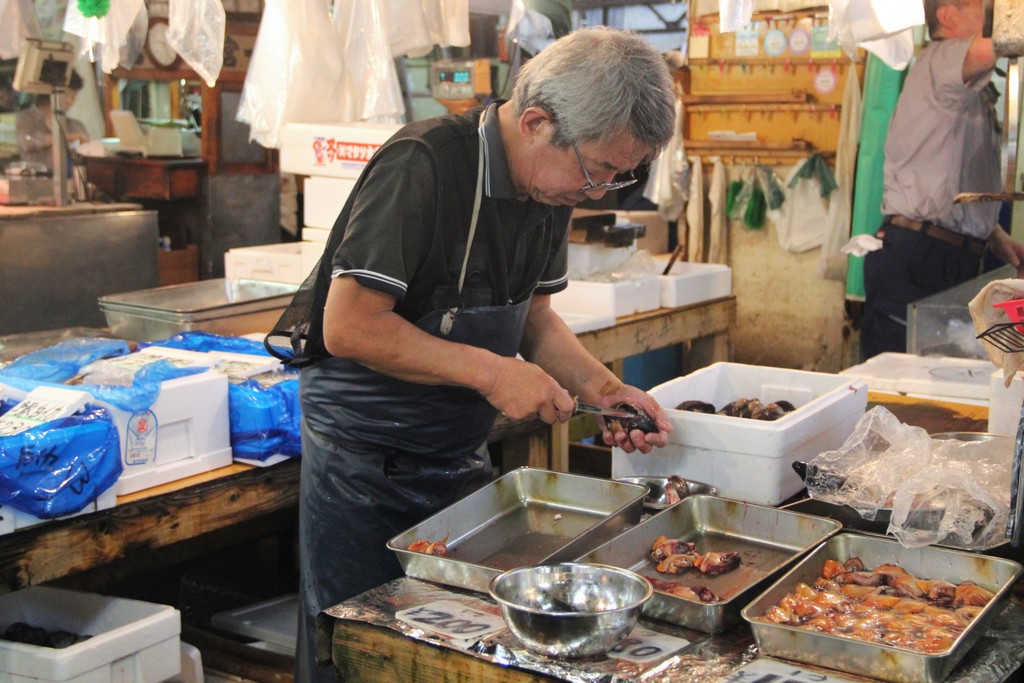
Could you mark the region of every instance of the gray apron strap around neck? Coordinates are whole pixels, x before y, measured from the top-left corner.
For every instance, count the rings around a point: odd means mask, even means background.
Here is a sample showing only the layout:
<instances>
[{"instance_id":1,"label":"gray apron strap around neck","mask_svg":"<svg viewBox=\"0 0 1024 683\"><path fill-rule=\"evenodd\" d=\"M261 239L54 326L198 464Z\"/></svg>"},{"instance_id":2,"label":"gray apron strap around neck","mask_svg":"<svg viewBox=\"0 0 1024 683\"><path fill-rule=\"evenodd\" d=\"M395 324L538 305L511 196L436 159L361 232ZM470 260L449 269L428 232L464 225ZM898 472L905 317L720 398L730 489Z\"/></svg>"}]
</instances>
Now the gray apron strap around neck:
<instances>
[{"instance_id":1,"label":"gray apron strap around neck","mask_svg":"<svg viewBox=\"0 0 1024 683\"><path fill-rule=\"evenodd\" d=\"M483 124L485 116L485 112L481 117L478 130L480 135L478 161L478 170L471 221L464 257L458 284L458 293L461 295L468 266L468 263L477 225L483 190L484 163ZM450 307L444 314L440 324L440 332L447 337L451 331L455 318L462 305L454 307Z\"/></svg>"}]
</instances>

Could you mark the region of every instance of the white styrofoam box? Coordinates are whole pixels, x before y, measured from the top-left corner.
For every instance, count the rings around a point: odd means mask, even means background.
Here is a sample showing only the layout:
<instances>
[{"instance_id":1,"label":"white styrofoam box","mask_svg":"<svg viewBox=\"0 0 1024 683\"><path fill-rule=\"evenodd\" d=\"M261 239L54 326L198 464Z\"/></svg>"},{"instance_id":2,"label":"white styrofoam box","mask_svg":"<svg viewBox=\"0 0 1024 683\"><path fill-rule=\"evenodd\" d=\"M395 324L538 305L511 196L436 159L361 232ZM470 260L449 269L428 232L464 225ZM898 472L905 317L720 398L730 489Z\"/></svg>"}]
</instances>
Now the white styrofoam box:
<instances>
[{"instance_id":1,"label":"white styrofoam box","mask_svg":"<svg viewBox=\"0 0 1024 683\"><path fill-rule=\"evenodd\" d=\"M231 279L250 279L297 284L301 284L308 273L304 268L301 244L295 243L283 243L230 249L224 255L225 277Z\"/></svg>"},{"instance_id":2,"label":"white styrofoam box","mask_svg":"<svg viewBox=\"0 0 1024 683\"><path fill-rule=\"evenodd\" d=\"M216 613L211 616L211 625L220 630L258 640L268 645L270 649L294 656L299 609L298 594L291 593L237 608Z\"/></svg>"},{"instance_id":3,"label":"white styrofoam box","mask_svg":"<svg viewBox=\"0 0 1024 683\"><path fill-rule=\"evenodd\" d=\"M167 680L165 683L204 683L205 678L202 666L202 662L201 653L198 648L182 641L180 644L181 652L181 670L179 674Z\"/></svg>"},{"instance_id":4,"label":"white styrofoam box","mask_svg":"<svg viewBox=\"0 0 1024 683\"><path fill-rule=\"evenodd\" d=\"M845 377L864 379L871 391L901 394L980 405L988 404L990 389L990 378L993 368L991 361L977 359L931 356L891 352L886 352L877 355L860 364L843 370L839 374Z\"/></svg>"},{"instance_id":5,"label":"white styrofoam box","mask_svg":"<svg viewBox=\"0 0 1024 683\"><path fill-rule=\"evenodd\" d=\"M356 179L378 148L400 129L397 125L361 123L337 124L315 124L287 123L282 131L280 153L280 171L309 176L323 176Z\"/></svg>"},{"instance_id":6,"label":"white styrofoam box","mask_svg":"<svg viewBox=\"0 0 1024 683\"><path fill-rule=\"evenodd\" d=\"M668 275L659 275L661 298L661 307L673 308L721 298L731 294L732 272L730 267L720 264L676 262L672 267ZM658 272L663 272L671 255L656 255L653 260L659 265Z\"/></svg>"},{"instance_id":7,"label":"white styrofoam box","mask_svg":"<svg viewBox=\"0 0 1024 683\"><path fill-rule=\"evenodd\" d=\"M621 317L660 308L660 288L656 276L652 276L611 282L601 282L570 280L566 289L553 295L550 303L556 312L588 315Z\"/></svg>"},{"instance_id":8,"label":"white styrofoam box","mask_svg":"<svg viewBox=\"0 0 1024 683\"><path fill-rule=\"evenodd\" d=\"M325 248L325 243L317 241L304 241L300 242L304 267L308 266L307 275L312 272L317 265L324 254Z\"/></svg>"},{"instance_id":9,"label":"white styrofoam box","mask_svg":"<svg viewBox=\"0 0 1024 683\"><path fill-rule=\"evenodd\" d=\"M588 277L598 273L611 273L637 251L635 243L625 247L610 247L600 243L569 243L567 257L569 277L574 280Z\"/></svg>"},{"instance_id":10,"label":"white styrofoam box","mask_svg":"<svg viewBox=\"0 0 1024 683\"><path fill-rule=\"evenodd\" d=\"M841 447L866 409L868 387L863 380L822 373L720 362L652 388L649 393L663 406L673 427L667 446L648 455L613 450L612 477L673 474L717 487L721 496L764 505L777 505L799 492L804 483L791 467L794 462L807 460L824 451ZM701 400L712 404L718 409L739 398L757 398L766 403L786 399L797 408L774 422L676 410L675 406L687 400Z\"/></svg>"},{"instance_id":11,"label":"white styrofoam box","mask_svg":"<svg viewBox=\"0 0 1024 683\"><path fill-rule=\"evenodd\" d=\"M351 178L335 178L314 176L307 179L304 184L303 205L303 213L304 225L318 228L329 229L333 227L348 197L355 185L356 180Z\"/></svg>"},{"instance_id":12,"label":"white styrofoam box","mask_svg":"<svg viewBox=\"0 0 1024 683\"><path fill-rule=\"evenodd\" d=\"M991 433L1015 437L1021 419L1022 407L1024 403L1024 373L1017 371L1009 387L1005 386L1002 370L996 370L990 377L989 417L987 430Z\"/></svg>"},{"instance_id":13,"label":"white styrofoam box","mask_svg":"<svg viewBox=\"0 0 1024 683\"><path fill-rule=\"evenodd\" d=\"M215 370L163 381L159 396L149 409L132 414L100 400L93 400L90 404L103 406L111 412L120 439L123 471L116 486L116 495L123 495L230 465L232 461L229 425L228 376ZM153 346L138 352L152 350L156 354L193 354L203 357L208 365L216 364L216 357L207 354ZM4 384L11 396L20 400L26 393ZM87 392L88 385L78 385Z\"/></svg>"},{"instance_id":14,"label":"white styrofoam box","mask_svg":"<svg viewBox=\"0 0 1024 683\"><path fill-rule=\"evenodd\" d=\"M327 242L330 234L330 229L320 228L313 226L303 226L302 231L302 236L304 241L319 244L322 251L323 247L323 244Z\"/></svg>"},{"instance_id":15,"label":"white styrofoam box","mask_svg":"<svg viewBox=\"0 0 1024 683\"><path fill-rule=\"evenodd\" d=\"M615 318L611 315L592 315L569 313L560 311L556 311L574 334L579 334L595 330L608 328L615 325Z\"/></svg>"},{"instance_id":16,"label":"white styrofoam box","mask_svg":"<svg viewBox=\"0 0 1024 683\"><path fill-rule=\"evenodd\" d=\"M180 673L180 612L170 606L44 586L35 586L0 595L0 633L16 621L51 630L62 630L92 637L81 642L59 649L0 640L0 680L12 683L64 682L69 683L120 683L126 681L141 683L158 683Z\"/></svg>"},{"instance_id":17,"label":"white styrofoam box","mask_svg":"<svg viewBox=\"0 0 1024 683\"><path fill-rule=\"evenodd\" d=\"M6 518L10 518L11 524L7 531L14 531L45 522L67 519L114 507L116 503L116 484L102 493L91 503L84 508L80 512L59 517L52 520L44 519L10 507L0 506L0 515ZM4 533L4 523L0 520L0 534Z\"/></svg>"}]
</instances>

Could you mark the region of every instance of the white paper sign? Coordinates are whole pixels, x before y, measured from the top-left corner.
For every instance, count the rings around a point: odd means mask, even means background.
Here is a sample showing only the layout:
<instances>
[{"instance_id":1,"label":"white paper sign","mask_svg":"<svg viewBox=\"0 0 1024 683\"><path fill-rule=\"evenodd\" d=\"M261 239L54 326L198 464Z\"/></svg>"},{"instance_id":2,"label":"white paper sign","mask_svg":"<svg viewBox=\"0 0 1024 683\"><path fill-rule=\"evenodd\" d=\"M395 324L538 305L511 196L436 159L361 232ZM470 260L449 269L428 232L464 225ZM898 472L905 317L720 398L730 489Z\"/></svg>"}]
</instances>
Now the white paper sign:
<instances>
[{"instance_id":1,"label":"white paper sign","mask_svg":"<svg viewBox=\"0 0 1024 683\"><path fill-rule=\"evenodd\" d=\"M437 601L395 613L396 618L410 626L471 644L476 641L495 634L505 629L505 623L501 617L468 607L452 601Z\"/></svg>"},{"instance_id":2,"label":"white paper sign","mask_svg":"<svg viewBox=\"0 0 1024 683\"><path fill-rule=\"evenodd\" d=\"M639 626L634 628L626 638L607 653L610 658L622 659L641 664L657 660L667 656L689 645L689 641L684 639L657 632Z\"/></svg>"},{"instance_id":3,"label":"white paper sign","mask_svg":"<svg viewBox=\"0 0 1024 683\"><path fill-rule=\"evenodd\" d=\"M12 436L47 422L72 415L82 409L91 398L91 394L81 391L51 387L39 387L34 389L21 401L0 418L0 436Z\"/></svg>"},{"instance_id":4,"label":"white paper sign","mask_svg":"<svg viewBox=\"0 0 1024 683\"><path fill-rule=\"evenodd\" d=\"M831 672L827 674L816 671L808 671L792 663L768 659L756 659L748 664L719 679L723 683L852 683L851 679L845 678Z\"/></svg>"}]
</instances>

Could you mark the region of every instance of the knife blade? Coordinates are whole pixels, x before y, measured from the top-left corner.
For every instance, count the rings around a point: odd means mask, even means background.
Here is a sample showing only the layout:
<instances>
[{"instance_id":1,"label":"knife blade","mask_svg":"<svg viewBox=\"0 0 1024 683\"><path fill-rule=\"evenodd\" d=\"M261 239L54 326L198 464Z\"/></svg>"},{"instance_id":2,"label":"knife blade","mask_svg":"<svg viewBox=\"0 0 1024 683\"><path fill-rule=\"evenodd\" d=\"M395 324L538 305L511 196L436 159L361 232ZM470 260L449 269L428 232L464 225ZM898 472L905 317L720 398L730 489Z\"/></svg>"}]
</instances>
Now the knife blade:
<instances>
[{"instance_id":1,"label":"knife blade","mask_svg":"<svg viewBox=\"0 0 1024 683\"><path fill-rule=\"evenodd\" d=\"M574 414L578 414L582 413L600 415L600 416L624 419L635 417L635 414L624 410L605 408L591 404L581 402L575 398L575 405Z\"/></svg>"}]
</instances>

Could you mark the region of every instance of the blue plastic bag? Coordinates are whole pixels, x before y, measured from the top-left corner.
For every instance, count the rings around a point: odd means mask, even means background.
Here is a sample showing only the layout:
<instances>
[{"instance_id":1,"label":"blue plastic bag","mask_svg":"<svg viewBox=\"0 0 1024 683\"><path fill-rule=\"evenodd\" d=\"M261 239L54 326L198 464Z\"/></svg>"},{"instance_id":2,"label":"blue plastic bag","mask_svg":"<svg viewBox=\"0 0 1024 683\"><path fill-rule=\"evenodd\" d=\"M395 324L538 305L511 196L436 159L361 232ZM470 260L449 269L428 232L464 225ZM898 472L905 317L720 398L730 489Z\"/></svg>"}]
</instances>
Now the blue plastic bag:
<instances>
[{"instance_id":1,"label":"blue plastic bag","mask_svg":"<svg viewBox=\"0 0 1024 683\"><path fill-rule=\"evenodd\" d=\"M55 345L23 355L0 370L0 380L19 378L33 380L40 382L63 382L77 375L84 366L100 358L121 356L131 352L128 344L122 340L99 338L73 338L64 340Z\"/></svg>"},{"instance_id":2,"label":"blue plastic bag","mask_svg":"<svg viewBox=\"0 0 1024 683\"><path fill-rule=\"evenodd\" d=\"M122 471L119 435L110 413L102 408L91 408L81 413L42 424L15 435L0 438L0 503L44 519L49 519L81 511L101 494L115 484Z\"/></svg>"},{"instance_id":3,"label":"blue plastic bag","mask_svg":"<svg viewBox=\"0 0 1024 683\"><path fill-rule=\"evenodd\" d=\"M166 340L154 342L150 345L200 352L220 351L265 356L269 356L262 342L239 337L233 337L223 336L196 330L182 332Z\"/></svg>"},{"instance_id":4,"label":"blue plastic bag","mask_svg":"<svg viewBox=\"0 0 1024 683\"><path fill-rule=\"evenodd\" d=\"M265 388L256 379L229 385L229 406L231 443L234 458L262 462L275 455L301 457L300 420L301 416L298 398L298 377L296 373L293 378L283 380Z\"/></svg>"}]
</instances>

